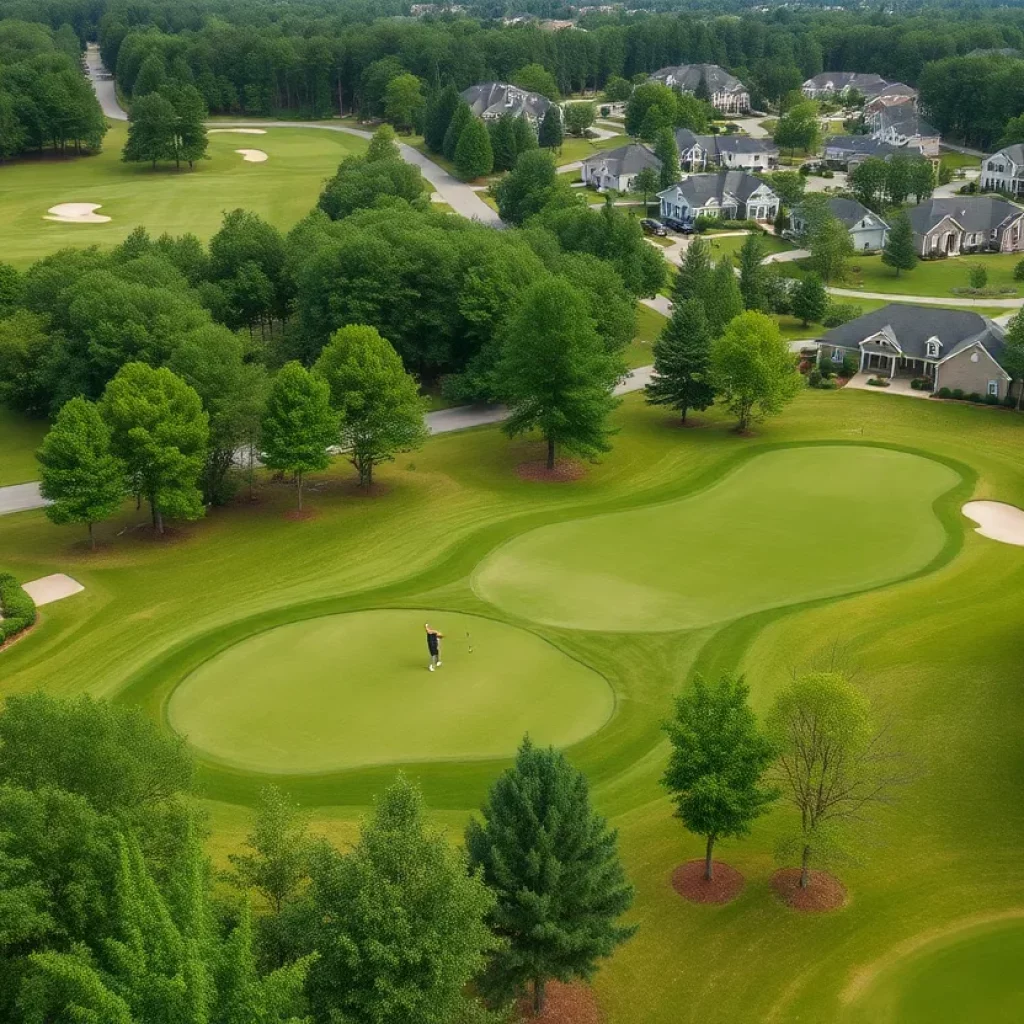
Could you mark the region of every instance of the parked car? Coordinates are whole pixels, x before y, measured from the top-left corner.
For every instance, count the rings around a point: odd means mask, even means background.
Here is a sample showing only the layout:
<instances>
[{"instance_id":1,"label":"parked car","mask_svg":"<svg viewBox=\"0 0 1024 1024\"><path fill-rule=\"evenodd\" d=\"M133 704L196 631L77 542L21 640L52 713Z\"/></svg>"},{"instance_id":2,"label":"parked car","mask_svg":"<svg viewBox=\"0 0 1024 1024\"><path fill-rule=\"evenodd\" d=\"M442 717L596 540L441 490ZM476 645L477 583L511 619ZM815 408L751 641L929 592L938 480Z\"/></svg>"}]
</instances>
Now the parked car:
<instances>
[{"instance_id":1,"label":"parked car","mask_svg":"<svg viewBox=\"0 0 1024 1024\"><path fill-rule=\"evenodd\" d=\"M662 222L666 227L678 232L685 234L691 234L694 230L694 226L692 221L685 221L671 217L666 217Z\"/></svg>"},{"instance_id":2,"label":"parked car","mask_svg":"<svg viewBox=\"0 0 1024 1024\"><path fill-rule=\"evenodd\" d=\"M667 230L664 224L659 221L652 218L645 218L640 221L641 229L648 234L652 234L658 236L663 236L667 235Z\"/></svg>"}]
</instances>

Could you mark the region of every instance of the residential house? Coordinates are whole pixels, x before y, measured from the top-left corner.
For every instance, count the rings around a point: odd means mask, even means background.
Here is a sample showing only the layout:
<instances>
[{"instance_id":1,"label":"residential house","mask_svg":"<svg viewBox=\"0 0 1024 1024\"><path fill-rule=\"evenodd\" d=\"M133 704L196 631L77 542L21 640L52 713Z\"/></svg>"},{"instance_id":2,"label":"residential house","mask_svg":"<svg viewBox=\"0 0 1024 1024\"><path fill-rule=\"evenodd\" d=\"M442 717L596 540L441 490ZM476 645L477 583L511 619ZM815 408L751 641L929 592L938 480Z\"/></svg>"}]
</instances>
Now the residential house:
<instances>
[{"instance_id":1,"label":"residential house","mask_svg":"<svg viewBox=\"0 0 1024 1024\"><path fill-rule=\"evenodd\" d=\"M898 108L904 115L909 112L917 110L918 94L916 90L901 83L893 83L886 86L884 90L867 100L863 109L863 116L865 121L869 126L877 128L879 123L881 113L888 109Z\"/></svg>"},{"instance_id":2,"label":"residential house","mask_svg":"<svg viewBox=\"0 0 1024 1024\"><path fill-rule=\"evenodd\" d=\"M945 387L1002 399L1008 394L1011 378L999 361L1005 341L1003 329L986 317L974 312L892 303L824 333L818 341L818 355L840 363L848 352L858 358L860 370L884 377L904 376L926 378L931 381L934 390Z\"/></svg>"},{"instance_id":3,"label":"residential house","mask_svg":"<svg viewBox=\"0 0 1024 1024\"><path fill-rule=\"evenodd\" d=\"M888 84L880 75L854 72L824 72L805 81L802 86L802 93L809 98L817 98L823 96L835 96L846 97L852 90L866 96L875 94Z\"/></svg>"},{"instance_id":4,"label":"residential house","mask_svg":"<svg viewBox=\"0 0 1024 1024\"><path fill-rule=\"evenodd\" d=\"M539 122L552 104L550 100L536 92L530 92L510 84L495 82L486 82L469 87L461 93L462 99L466 101L474 115L485 120L495 120L507 113L516 116L524 116L534 124Z\"/></svg>"},{"instance_id":5,"label":"residential house","mask_svg":"<svg viewBox=\"0 0 1024 1024\"><path fill-rule=\"evenodd\" d=\"M661 204L661 216L684 220L694 219L700 216L737 220L771 221L777 216L780 199L763 180L739 170L722 170L715 173L691 174L658 194Z\"/></svg>"},{"instance_id":6,"label":"residential house","mask_svg":"<svg viewBox=\"0 0 1024 1024\"><path fill-rule=\"evenodd\" d=\"M1016 144L1005 148L983 159L981 168L980 187L984 190L1004 192L1014 196L1024 196L1024 145Z\"/></svg>"},{"instance_id":7,"label":"residential house","mask_svg":"<svg viewBox=\"0 0 1024 1024\"><path fill-rule=\"evenodd\" d=\"M953 256L968 252L1024 252L1024 209L998 197L988 196L955 196L948 198L932 198L910 209L908 213L914 233L916 251L923 256L944 255Z\"/></svg>"},{"instance_id":8,"label":"residential house","mask_svg":"<svg viewBox=\"0 0 1024 1024\"><path fill-rule=\"evenodd\" d=\"M697 135L688 129L679 129L674 133L679 151L681 166L690 171L706 170L710 167L759 171L773 169L777 166L779 153L777 146L769 139L757 139L740 134Z\"/></svg>"},{"instance_id":9,"label":"residential house","mask_svg":"<svg viewBox=\"0 0 1024 1024\"><path fill-rule=\"evenodd\" d=\"M662 162L649 147L641 144L629 144L613 150L600 151L582 161L581 168L581 180L588 185L600 191L611 190L625 192L630 190L637 174L644 168L651 168L660 173Z\"/></svg>"},{"instance_id":10,"label":"residential house","mask_svg":"<svg viewBox=\"0 0 1024 1024\"><path fill-rule=\"evenodd\" d=\"M939 158L941 138L938 131L929 124L914 110L908 110L905 104L900 106L883 108L877 115L877 122L871 137L898 147L912 146L918 148L925 157Z\"/></svg>"},{"instance_id":11,"label":"residential house","mask_svg":"<svg viewBox=\"0 0 1024 1024\"><path fill-rule=\"evenodd\" d=\"M841 136L830 136L825 139L823 147L823 160L831 166L851 170L870 157L889 160L898 153L920 153L919 147L913 146L900 147L874 138L867 135L845 135Z\"/></svg>"},{"instance_id":12,"label":"residential house","mask_svg":"<svg viewBox=\"0 0 1024 1024\"><path fill-rule=\"evenodd\" d=\"M828 198L825 205L833 215L846 226L855 252L871 252L880 250L884 247L890 226L878 215L856 200L836 197ZM808 225L804 210L798 206L792 212L790 222L790 232L798 236L803 234Z\"/></svg>"},{"instance_id":13,"label":"residential house","mask_svg":"<svg viewBox=\"0 0 1024 1024\"><path fill-rule=\"evenodd\" d=\"M651 80L676 88L683 92L692 93L696 92L702 80L706 83L712 104L718 111L727 114L737 114L750 110L750 93L741 81L716 64L688 64L678 66L661 68L651 75Z\"/></svg>"}]
</instances>

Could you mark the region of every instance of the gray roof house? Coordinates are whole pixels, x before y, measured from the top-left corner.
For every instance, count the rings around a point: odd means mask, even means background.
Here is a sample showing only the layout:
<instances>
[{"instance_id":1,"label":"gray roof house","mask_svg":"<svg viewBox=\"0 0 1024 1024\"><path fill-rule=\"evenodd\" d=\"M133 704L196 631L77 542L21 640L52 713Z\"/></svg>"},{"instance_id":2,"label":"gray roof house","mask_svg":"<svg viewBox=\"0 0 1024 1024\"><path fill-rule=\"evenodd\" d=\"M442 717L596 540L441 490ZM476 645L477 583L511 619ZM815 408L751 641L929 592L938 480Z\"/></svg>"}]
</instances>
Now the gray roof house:
<instances>
[{"instance_id":1,"label":"gray roof house","mask_svg":"<svg viewBox=\"0 0 1024 1024\"><path fill-rule=\"evenodd\" d=\"M763 180L742 171L723 170L716 173L691 174L658 194L661 204L661 216L685 220L702 216L738 220L754 220L765 221L774 219L779 209L779 198Z\"/></svg>"},{"instance_id":2,"label":"gray roof house","mask_svg":"<svg viewBox=\"0 0 1024 1024\"><path fill-rule=\"evenodd\" d=\"M729 169L762 170L774 168L778 161L778 147L769 139L757 139L740 134L698 135L687 129L676 129L675 136L682 166L686 169L696 171L715 166Z\"/></svg>"},{"instance_id":3,"label":"gray roof house","mask_svg":"<svg viewBox=\"0 0 1024 1024\"><path fill-rule=\"evenodd\" d=\"M818 357L840 362L848 352L858 357L860 370L884 377L907 376L928 378L935 390L943 387L1005 399L1010 386L1010 376L999 362L1004 342L1004 330L989 319L975 312L893 303L824 333L818 340Z\"/></svg>"},{"instance_id":4,"label":"gray roof house","mask_svg":"<svg viewBox=\"0 0 1024 1024\"><path fill-rule=\"evenodd\" d=\"M902 147L865 135L828 136L823 143L823 158L827 163L847 168L851 170L870 157L888 160L898 153L915 152L920 153L920 148L913 145Z\"/></svg>"},{"instance_id":5,"label":"gray roof house","mask_svg":"<svg viewBox=\"0 0 1024 1024\"><path fill-rule=\"evenodd\" d=\"M581 162L581 180L588 185L601 191L610 189L624 192L629 190L636 176L643 169L648 167L660 173L662 162L650 148L641 144L630 144L611 150L597 152Z\"/></svg>"},{"instance_id":6,"label":"gray roof house","mask_svg":"<svg viewBox=\"0 0 1024 1024\"><path fill-rule=\"evenodd\" d=\"M813 98L823 95L845 95L851 91L856 91L864 95L874 95L888 84L885 79L876 74L852 72L824 72L805 81L802 86L802 91L805 96Z\"/></svg>"},{"instance_id":7,"label":"gray roof house","mask_svg":"<svg viewBox=\"0 0 1024 1024\"><path fill-rule=\"evenodd\" d=\"M948 198L932 198L910 209L908 215L914 231L915 247L922 256L939 255L955 256L965 252L1024 252L1024 209L1001 198L990 196L955 196Z\"/></svg>"},{"instance_id":8,"label":"gray roof house","mask_svg":"<svg viewBox=\"0 0 1024 1024\"><path fill-rule=\"evenodd\" d=\"M983 159L981 169L980 187L985 190L1000 191L1015 196L1024 196L1024 145L1016 144L1005 148Z\"/></svg>"},{"instance_id":9,"label":"gray roof house","mask_svg":"<svg viewBox=\"0 0 1024 1024\"><path fill-rule=\"evenodd\" d=\"M938 131L924 120L916 111L904 104L893 107L887 107L878 112L872 134L875 139L900 147L916 145L926 157L939 157L941 137Z\"/></svg>"},{"instance_id":10,"label":"gray roof house","mask_svg":"<svg viewBox=\"0 0 1024 1024\"><path fill-rule=\"evenodd\" d=\"M722 113L739 113L749 110L750 106L749 92L740 80L716 64L687 64L678 66L665 67L656 71L649 77L653 80L688 93L694 93L703 79L707 84L713 106Z\"/></svg>"},{"instance_id":11,"label":"gray roof house","mask_svg":"<svg viewBox=\"0 0 1024 1024\"><path fill-rule=\"evenodd\" d=\"M890 226L878 215L856 200L837 197L827 199L825 204L831 213L847 227L855 251L862 252L878 251L884 247ZM807 226L802 209L798 207L793 210L791 218L791 231L798 235L802 234Z\"/></svg>"},{"instance_id":12,"label":"gray roof house","mask_svg":"<svg viewBox=\"0 0 1024 1024\"><path fill-rule=\"evenodd\" d=\"M461 93L461 97L469 106L473 114L486 120L494 120L507 113L517 116L525 116L533 123L539 122L552 104L550 100L540 94L524 90L510 84L495 82L486 82L469 87Z\"/></svg>"}]
</instances>

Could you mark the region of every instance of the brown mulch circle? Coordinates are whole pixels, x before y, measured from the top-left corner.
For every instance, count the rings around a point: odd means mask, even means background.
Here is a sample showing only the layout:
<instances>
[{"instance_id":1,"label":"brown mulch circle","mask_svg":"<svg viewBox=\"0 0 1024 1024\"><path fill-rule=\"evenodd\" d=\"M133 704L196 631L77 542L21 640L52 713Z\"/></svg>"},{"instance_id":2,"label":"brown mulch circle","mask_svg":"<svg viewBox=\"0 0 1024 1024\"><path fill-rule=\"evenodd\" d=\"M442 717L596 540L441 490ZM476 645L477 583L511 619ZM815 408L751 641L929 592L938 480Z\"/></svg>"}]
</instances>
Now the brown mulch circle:
<instances>
[{"instance_id":1,"label":"brown mulch circle","mask_svg":"<svg viewBox=\"0 0 1024 1024\"><path fill-rule=\"evenodd\" d=\"M785 868L779 870L772 876L771 885L776 894L791 908L802 912L825 912L841 908L847 901L847 893L842 883L828 872L811 870L808 888L802 889L799 885L801 871L797 868Z\"/></svg>"},{"instance_id":2,"label":"brown mulch circle","mask_svg":"<svg viewBox=\"0 0 1024 1024\"><path fill-rule=\"evenodd\" d=\"M289 521L297 522L313 520L318 517L319 513L313 509L305 509L301 510L293 509L284 513L283 518Z\"/></svg>"},{"instance_id":3,"label":"brown mulch circle","mask_svg":"<svg viewBox=\"0 0 1024 1024\"><path fill-rule=\"evenodd\" d=\"M549 470L544 461L534 461L521 463L517 468L517 472L520 478L527 481L540 482L572 482L580 479L585 475L586 471L582 463L575 460L557 460L553 470Z\"/></svg>"},{"instance_id":4,"label":"brown mulch circle","mask_svg":"<svg viewBox=\"0 0 1024 1024\"><path fill-rule=\"evenodd\" d=\"M531 999L523 999L518 1006L518 1015L523 1021L536 1022L540 1024L601 1024L603 1018L592 989L586 984L579 982L567 984L556 981L549 981L545 990L545 1007L539 1015L533 1016Z\"/></svg>"},{"instance_id":5,"label":"brown mulch circle","mask_svg":"<svg viewBox=\"0 0 1024 1024\"><path fill-rule=\"evenodd\" d=\"M705 863L703 859L686 862L676 867L672 874L671 881L673 887L678 894L691 902L705 904L723 904L733 901L742 891L745 884L744 876L738 871L725 863L713 861L713 878L709 881L704 878Z\"/></svg>"}]
</instances>

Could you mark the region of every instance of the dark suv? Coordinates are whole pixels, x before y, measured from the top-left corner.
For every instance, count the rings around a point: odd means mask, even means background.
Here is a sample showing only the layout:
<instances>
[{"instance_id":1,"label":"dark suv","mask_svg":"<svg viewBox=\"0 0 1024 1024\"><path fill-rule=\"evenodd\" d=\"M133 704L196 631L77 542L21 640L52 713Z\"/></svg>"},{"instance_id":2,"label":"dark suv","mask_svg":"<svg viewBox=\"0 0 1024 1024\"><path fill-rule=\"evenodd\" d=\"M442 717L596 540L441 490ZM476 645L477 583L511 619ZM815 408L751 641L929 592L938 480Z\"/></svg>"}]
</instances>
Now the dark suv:
<instances>
[{"instance_id":1,"label":"dark suv","mask_svg":"<svg viewBox=\"0 0 1024 1024\"><path fill-rule=\"evenodd\" d=\"M667 235L666 227L659 221L652 218L645 218L640 221L641 228L645 233L659 236L663 236Z\"/></svg>"},{"instance_id":2,"label":"dark suv","mask_svg":"<svg viewBox=\"0 0 1024 1024\"><path fill-rule=\"evenodd\" d=\"M688 234L693 233L694 229L692 221L685 221L671 217L664 217L663 224L667 227L680 233Z\"/></svg>"}]
</instances>

